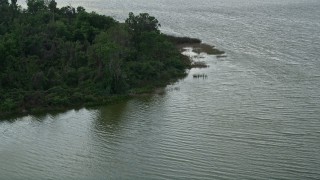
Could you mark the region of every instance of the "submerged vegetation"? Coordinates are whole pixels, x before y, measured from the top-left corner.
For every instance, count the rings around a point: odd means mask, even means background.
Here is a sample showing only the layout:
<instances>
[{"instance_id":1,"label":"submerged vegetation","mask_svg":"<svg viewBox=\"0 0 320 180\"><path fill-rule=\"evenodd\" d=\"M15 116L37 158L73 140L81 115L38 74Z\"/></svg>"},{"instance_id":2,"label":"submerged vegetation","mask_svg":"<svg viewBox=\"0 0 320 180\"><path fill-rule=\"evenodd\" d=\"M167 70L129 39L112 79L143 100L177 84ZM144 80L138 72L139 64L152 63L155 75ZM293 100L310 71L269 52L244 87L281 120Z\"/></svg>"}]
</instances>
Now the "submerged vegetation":
<instances>
[{"instance_id":1,"label":"submerged vegetation","mask_svg":"<svg viewBox=\"0 0 320 180\"><path fill-rule=\"evenodd\" d=\"M194 52L198 54L203 53L207 53L205 54L211 55L222 56L225 52L215 48L216 47L203 43L185 43L181 44L177 44L177 46L180 50L181 52L185 47L189 47L193 49L193 53Z\"/></svg>"},{"instance_id":2,"label":"submerged vegetation","mask_svg":"<svg viewBox=\"0 0 320 180\"><path fill-rule=\"evenodd\" d=\"M177 48L181 51L185 51L184 50L185 47L189 47L193 49L194 52L198 54L203 53L205 53L211 55L216 55L221 57L221 56L225 57L225 52L217 49L213 46L202 42L200 39L185 37L176 37L168 35L165 35L169 41L170 41L175 44Z\"/></svg>"},{"instance_id":3,"label":"submerged vegetation","mask_svg":"<svg viewBox=\"0 0 320 180\"><path fill-rule=\"evenodd\" d=\"M200 78L207 79L208 78L207 74L193 74L193 78Z\"/></svg>"},{"instance_id":4,"label":"submerged vegetation","mask_svg":"<svg viewBox=\"0 0 320 180\"><path fill-rule=\"evenodd\" d=\"M195 68L207 68L210 66L205 63L207 62L201 61L195 61L193 62L192 63L192 67Z\"/></svg>"},{"instance_id":5,"label":"submerged vegetation","mask_svg":"<svg viewBox=\"0 0 320 180\"><path fill-rule=\"evenodd\" d=\"M11 0L10 4L7 0L0 0L0 115L15 112L27 112L42 109L52 109L73 106L91 105L107 103L133 92L139 92L162 84L173 78L177 78L185 75L185 69L191 67L191 61L181 54L174 43L174 39L160 33L158 20L146 13L135 15L131 12L125 23L120 23L110 17L92 12L88 12L82 7L75 8L71 6L58 8L56 1L32 0L27 0L27 9L23 9L18 5L16 0Z\"/></svg>"}]
</instances>

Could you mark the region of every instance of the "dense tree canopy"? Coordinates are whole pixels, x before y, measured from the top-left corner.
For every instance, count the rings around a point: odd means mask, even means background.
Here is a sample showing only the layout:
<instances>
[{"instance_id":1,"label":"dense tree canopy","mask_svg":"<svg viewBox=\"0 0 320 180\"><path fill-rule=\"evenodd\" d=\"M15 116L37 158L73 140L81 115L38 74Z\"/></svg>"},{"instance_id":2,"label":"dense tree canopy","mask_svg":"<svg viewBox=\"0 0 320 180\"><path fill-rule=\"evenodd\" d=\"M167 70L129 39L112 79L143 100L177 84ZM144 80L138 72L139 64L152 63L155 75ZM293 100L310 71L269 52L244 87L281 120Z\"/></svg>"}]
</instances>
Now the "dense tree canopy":
<instances>
[{"instance_id":1,"label":"dense tree canopy","mask_svg":"<svg viewBox=\"0 0 320 180\"><path fill-rule=\"evenodd\" d=\"M58 8L56 1L32 0L27 0L27 10L22 9L16 4L16 0L12 0L9 4L8 0L0 0L0 112L16 110L27 110L39 107L49 107L78 105L86 103L93 103L104 101L113 95L128 93L152 83L185 74L185 68L189 66L189 62L184 60L179 52L158 29L160 25L155 18L146 13L135 16L132 12L125 23L119 23L110 17L93 12L89 13L82 7L75 7L69 6Z\"/></svg>"},{"instance_id":2,"label":"dense tree canopy","mask_svg":"<svg viewBox=\"0 0 320 180\"><path fill-rule=\"evenodd\" d=\"M155 32L160 33L159 29L160 25L158 21L155 17L151 16L150 17L148 13L142 13L136 16L131 12L129 13L129 17L126 21L126 24L128 24L129 29L132 34L137 35L141 34L143 32L148 32L152 31Z\"/></svg>"}]
</instances>

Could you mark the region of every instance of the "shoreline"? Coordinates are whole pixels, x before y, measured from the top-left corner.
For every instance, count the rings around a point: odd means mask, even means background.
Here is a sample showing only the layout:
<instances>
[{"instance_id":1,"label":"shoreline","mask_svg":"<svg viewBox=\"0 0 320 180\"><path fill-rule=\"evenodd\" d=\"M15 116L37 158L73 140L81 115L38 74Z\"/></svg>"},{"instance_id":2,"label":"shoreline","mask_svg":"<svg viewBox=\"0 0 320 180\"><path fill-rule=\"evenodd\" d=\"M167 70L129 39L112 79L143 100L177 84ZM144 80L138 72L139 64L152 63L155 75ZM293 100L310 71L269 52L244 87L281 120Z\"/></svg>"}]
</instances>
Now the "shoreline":
<instances>
[{"instance_id":1,"label":"shoreline","mask_svg":"<svg viewBox=\"0 0 320 180\"><path fill-rule=\"evenodd\" d=\"M17 108L16 110L5 112L0 112L0 122L9 119L18 118L30 115L37 115L53 113L59 112L63 112L74 109L89 108L109 105L128 100L132 98L149 95L156 94L163 94L164 92L163 88L170 84L175 82L183 78L188 74L174 76L168 79L164 79L158 82L147 82L148 85L137 88L132 89L128 92L124 94L114 95L109 95L97 97L94 98L100 100L85 101L68 105L62 105L42 107L36 106L28 110L22 107ZM165 35L175 46L181 54L182 61L186 60L190 61L190 66L185 69L198 68L205 68L209 67L201 62L194 62L191 57L182 54L186 48L192 48L192 51L198 54L203 53L207 53L208 55L212 55L221 56L225 57L225 52L217 49L214 46L203 43L198 39L186 37L177 37L173 36Z\"/></svg>"},{"instance_id":2,"label":"shoreline","mask_svg":"<svg viewBox=\"0 0 320 180\"><path fill-rule=\"evenodd\" d=\"M3 113L4 112L0 112L0 122L10 119L20 118L25 116L32 115L30 116L37 115L65 112L65 111L74 110L85 108L89 109L95 107L106 106L118 103L119 102L126 101L132 98L144 96L149 96L155 94L160 94L164 92L164 88L168 85L175 82L180 79L186 77L185 76L181 77L177 77L166 81L165 80L157 83L151 84L147 86L130 90L127 94L119 95L105 96L101 96L99 101L91 102L86 102L74 104L63 106L57 106L39 107L35 107L29 110L23 109L25 108L20 108L16 110Z\"/></svg>"}]
</instances>

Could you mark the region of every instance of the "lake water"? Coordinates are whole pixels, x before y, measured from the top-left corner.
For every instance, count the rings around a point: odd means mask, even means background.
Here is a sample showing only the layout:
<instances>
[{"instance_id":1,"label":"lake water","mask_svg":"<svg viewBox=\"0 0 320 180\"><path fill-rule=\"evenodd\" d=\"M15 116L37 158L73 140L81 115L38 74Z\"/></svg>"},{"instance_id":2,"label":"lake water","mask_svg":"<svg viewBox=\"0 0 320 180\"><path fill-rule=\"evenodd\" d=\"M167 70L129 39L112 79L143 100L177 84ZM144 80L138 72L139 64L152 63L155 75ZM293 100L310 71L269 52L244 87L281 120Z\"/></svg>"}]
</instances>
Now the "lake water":
<instances>
[{"instance_id":1,"label":"lake water","mask_svg":"<svg viewBox=\"0 0 320 180\"><path fill-rule=\"evenodd\" d=\"M88 10L110 15L123 22L130 10L136 13L147 12L156 17L161 23L163 32L175 35L196 37L227 52L227 58L202 55L210 67L206 69L192 69L186 78L165 88L165 93L135 98L118 104L94 109L73 110L62 113L26 117L0 121L0 179L320 179L320 10L320 0L214 0L156 0L152 1L142 0L84 0L63 1L57 0L58 4L82 5ZM191 76L196 73L207 74L207 79L195 79Z\"/></svg>"}]
</instances>

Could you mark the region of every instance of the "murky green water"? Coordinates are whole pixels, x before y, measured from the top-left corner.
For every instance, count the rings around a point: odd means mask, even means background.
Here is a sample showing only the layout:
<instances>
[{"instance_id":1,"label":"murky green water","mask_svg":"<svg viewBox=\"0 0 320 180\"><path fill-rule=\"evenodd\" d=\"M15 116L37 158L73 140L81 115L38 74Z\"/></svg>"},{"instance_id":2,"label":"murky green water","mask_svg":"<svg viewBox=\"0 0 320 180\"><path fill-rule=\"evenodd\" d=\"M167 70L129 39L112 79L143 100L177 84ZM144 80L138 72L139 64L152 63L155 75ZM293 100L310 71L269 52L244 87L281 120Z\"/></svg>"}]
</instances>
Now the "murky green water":
<instances>
[{"instance_id":1,"label":"murky green water","mask_svg":"<svg viewBox=\"0 0 320 180\"><path fill-rule=\"evenodd\" d=\"M158 17L162 25L162 30L167 33L197 37L227 52L228 58L218 58L203 55L202 59L211 66L206 69L192 69L188 77L166 88L165 93L135 98L115 105L92 109L73 110L62 113L39 116L30 116L0 122L0 179L320 179L320 173L320 34L320 2L315 0L286 0L282 1L242 0L192 1L170 0L149 1L137 0L83 1L75 0L71 4L82 5L102 13L111 14L120 20L124 19L129 11L140 12L147 12ZM196 73L207 74L207 79L195 79L191 76Z\"/></svg>"}]
</instances>

